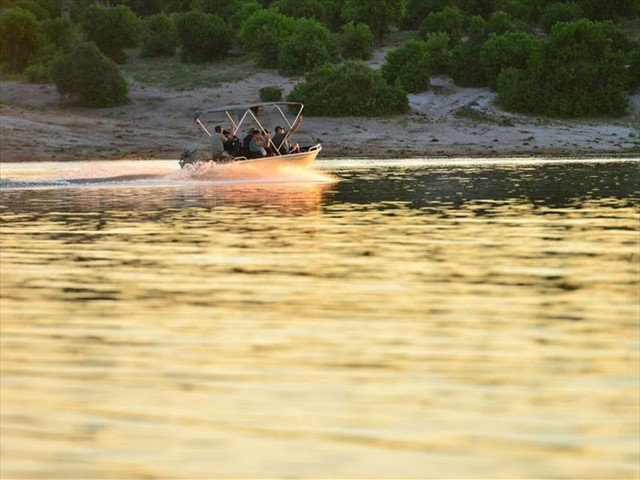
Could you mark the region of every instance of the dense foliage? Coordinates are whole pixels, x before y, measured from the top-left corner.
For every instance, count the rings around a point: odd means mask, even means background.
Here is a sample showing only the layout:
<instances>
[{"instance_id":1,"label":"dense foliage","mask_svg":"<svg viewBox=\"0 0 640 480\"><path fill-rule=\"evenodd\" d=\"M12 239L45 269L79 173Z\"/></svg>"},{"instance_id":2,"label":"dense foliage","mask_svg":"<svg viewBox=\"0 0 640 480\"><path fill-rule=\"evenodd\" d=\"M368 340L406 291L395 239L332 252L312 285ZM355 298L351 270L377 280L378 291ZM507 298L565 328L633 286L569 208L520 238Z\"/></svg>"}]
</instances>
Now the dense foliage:
<instances>
[{"instance_id":1,"label":"dense foliage","mask_svg":"<svg viewBox=\"0 0 640 480\"><path fill-rule=\"evenodd\" d=\"M390 84L399 83L405 91L413 93L423 91L428 89L430 84L430 57L426 42L413 40L407 42L400 47L389 52L382 67L381 72L384 79Z\"/></svg>"},{"instance_id":2,"label":"dense foliage","mask_svg":"<svg viewBox=\"0 0 640 480\"><path fill-rule=\"evenodd\" d=\"M367 24L349 22L342 27L342 34L340 39L342 56L348 58L366 60L370 59L373 54L373 36L371 31Z\"/></svg>"},{"instance_id":3,"label":"dense foliage","mask_svg":"<svg viewBox=\"0 0 640 480\"><path fill-rule=\"evenodd\" d=\"M282 14L276 9L267 9L265 10L259 10L254 13L242 23L240 31L240 39L244 48L256 54L256 63L262 67L273 68L278 64L280 47L283 42L296 32L296 24L293 19Z\"/></svg>"},{"instance_id":4,"label":"dense foliage","mask_svg":"<svg viewBox=\"0 0 640 480\"><path fill-rule=\"evenodd\" d=\"M30 56L36 51L38 46L37 37L38 24L35 16L31 13L19 7L16 7L0 11L0 60L7 63L13 72L21 72L27 65Z\"/></svg>"},{"instance_id":5,"label":"dense foliage","mask_svg":"<svg viewBox=\"0 0 640 480\"><path fill-rule=\"evenodd\" d=\"M168 15L162 13L146 17L143 21L143 29L141 49L141 55L144 57L170 56L174 55L178 42L176 28Z\"/></svg>"},{"instance_id":6,"label":"dense foliage","mask_svg":"<svg viewBox=\"0 0 640 480\"><path fill-rule=\"evenodd\" d=\"M430 71L433 74L444 74L449 73L451 66L451 51L449 47L450 40L447 34L442 32L432 33L425 36L425 44L429 59Z\"/></svg>"},{"instance_id":7,"label":"dense foliage","mask_svg":"<svg viewBox=\"0 0 640 480\"><path fill-rule=\"evenodd\" d=\"M429 34L441 32L447 34L452 45L459 43L466 22L466 18L463 12L458 8L454 6L449 6L440 11L430 14L424 19L420 25L420 34L425 39Z\"/></svg>"},{"instance_id":8,"label":"dense foliage","mask_svg":"<svg viewBox=\"0 0 640 480\"><path fill-rule=\"evenodd\" d=\"M276 86L267 86L259 89L259 93L260 99L264 102L276 102L282 100L282 89Z\"/></svg>"},{"instance_id":9,"label":"dense foliage","mask_svg":"<svg viewBox=\"0 0 640 480\"><path fill-rule=\"evenodd\" d=\"M611 42L604 32L603 25L586 20L581 20L576 22L555 24L549 38L531 58L527 69L508 68L498 76L498 89L500 101L506 109L554 116L573 117L605 114L618 115L624 113L627 103L623 92L626 76L620 57L611 51Z\"/></svg>"},{"instance_id":10,"label":"dense foliage","mask_svg":"<svg viewBox=\"0 0 640 480\"><path fill-rule=\"evenodd\" d=\"M399 26L404 18L406 10L406 0L344 0L341 15L343 20L347 22L353 21L367 24L370 28L376 41L380 42L391 26Z\"/></svg>"},{"instance_id":11,"label":"dense foliage","mask_svg":"<svg viewBox=\"0 0 640 480\"><path fill-rule=\"evenodd\" d=\"M128 7L120 6L108 8L98 4L92 4L83 10L79 23L81 29L88 40L93 41L104 54L115 61L121 63L126 60L124 49L136 45L140 35L140 23L138 18Z\"/></svg>"},{"instance_id":12,"label":"dense foliage","mask_svg":"<svg viewBox=\"0 0 640 480\"><path fill-rule=\"evenodd\" d=\"M295 32L283 41L279 51L278 60L278 71L283 74L298 74L307 72L325 63L337 61L338 51L338 40L336 35L331 32L321 23L314 19L301 18L296 23Z\"/></svg>"},{"instance_id":13,"label":"dense foliage","mask_svg":"<svg viewBox=\"0 0 640 480\"><path fill-rule=\"evenodd\" d=\"M120 73L117 65L111 60L102 54L100 50L92 43L85 43L80 45L56 64L53 71L53 78L58 92L62 95L67 95L79 98L86 107L108 107L118 105L126 102L128 89L127 83Z\"/></svg>"},{"instance_id":14,"label":"dense foliage","mask_svg":"<svg viewBox=\"0 0 640 480\"><path fill-rule=\"evenodd\" d=\"M347 116L380 116L408 112L408 106L406 94L398 84L390 85L385 81L381 74L360 61L348 60L339 65L327 64L307 74L304 82L297 84L286 99L290 101L301 102L305 103L305 112L312 115Z\"/></svg>"},{"instance_id":15,"label":"dense foliage","mask_svg":"<svg viewBox=\"0 0 640 480\"><path fill-rule=\"evenodd\" d=\"M206 14L199 11L192 11L175 15L174 20L180 47L180 56L182 62L200 63L220 58L229 50L232 44L233 33L230 28L220 17L210 14Z\"/></svg>"},{"instance_id":16,"label":"dense foliage","mask_svg":"<svg viewBox=\"0 0 640 480\"><path fill-rule=\"evenodd\" d=\"M489 86L493 89L497 89L497 80L501 70L510 67L520 68L523 69L527 67L529 59L533 51L541 46L541 42L535 36L520 32L509 32L502 35L491 34L488 39L481 47L479 60L484 73L485 78Z\"/></svg>"},{"instance_id":17,"label":"dense foliage","mask_svg":"<svg viewBox=\"0 0 640 480\"><path fill-rule=\"evenodd\" d=\"M552 3L545 9L540 19L541 26L548 32L549 32L555 23L560 22L574 21L583 17L584 13L580 5L574 2L568 2L564 3Z\"/></svg>"},{"instance_id":18,"label":"dense foliage","mask_svg":"<svg viewBox=\"0 0 640 480\"><path fill-rule=\"evenodd\" d=\"M276 0L270 5L275 7L282 13L293 18L312 18L322 22L326 20L327 12L326 5L322 2L318 0Z\"/></svg>"}]
</instances>

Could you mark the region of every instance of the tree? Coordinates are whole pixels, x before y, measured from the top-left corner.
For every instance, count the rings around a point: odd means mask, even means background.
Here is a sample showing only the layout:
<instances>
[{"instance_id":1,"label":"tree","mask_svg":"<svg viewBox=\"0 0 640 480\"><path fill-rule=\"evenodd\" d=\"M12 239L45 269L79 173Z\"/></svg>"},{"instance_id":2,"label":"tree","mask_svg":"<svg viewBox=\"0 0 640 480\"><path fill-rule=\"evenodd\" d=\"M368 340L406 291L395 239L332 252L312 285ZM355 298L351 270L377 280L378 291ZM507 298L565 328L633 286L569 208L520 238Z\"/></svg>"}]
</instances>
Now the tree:
<instances>
[{"instance_id":1,"label":"tree","mask_svg":"<svg viewBox=\"0 0 640 480\"><path fill-rule=\"evenodd\" d=\"M319 0L276 0L270 6L277 8L282 13L293 18L312 18L322 22L326 21L326 5Z\"/></svg>"},{"instance_id":2,"label":"tree","mask_svg":"<svg viewBox=\"0 0 640 480\"><path fill-rule=\"evenodd\" d=\"M152 15L144 19L142 23L143 27L141 54L142 57L172 56L175 52L178 41L175 26L167 14L159 13L161 14Z\"/></svg>"},{"instance_id":3,"label":"tree","mask_svg":"<svg viewBox=\"0 0 640 480\"><path fill-rule=\"evenodd\" d=\"M258 66L269 68L273 68L277 65L280 47L285 40L296 31L296 24L293 19L282 14L276 9L267 9L265 10L259 10L254 13L242 23L240 30L240 39L244 47L248 50L256 53L256 62Z\"/></svg>"},{"instance_id":4,"label":"tree","mask_svg":"<svg viewBox=\"0 0 640 480\"><path fill-rule=\"evenodd\" d=\"M497 11L492 13L486 23L486 27L485 31L487 35L494 33L498 35L501 35L508 32L516 30L512 17L508 13L500 11Z\"/></svg>"},{"instance_id":5,"label":"tree","mask_svg":"<svg viewBox=\"0 0 640 480\"><path fill-rule=\"evenodd\" d=\"M502 35L491 34L486 42L482 45L479 60L488 84L493 90L497 89L497 80L501 70L505 68L512 67L523 69L527 68L529 59L534 50L541 47L541 42L534 36L521 32L508 32Z\"/></svg>"},{"instance_id":6,"label":"tree","mask_svg":"<svg viewBox=\"0 0 640 480\"><path fill-rule=\"evenodd\" d=\"M418 29L421 23L426 16L432 13L438 12L445 8L450 2L447 0L408 0L407 3L406 14L403 26L408 29Z\"/></svg>"},{"instance_id":7,"label":"tree","mask_svg":"<svg viewBox=\"0 0 640 480\"><path fill-rule=\"evenodd\" d=\"M315 19L301 18L296 22L296 31L285 40L281 46L278 57L278 69L280 73L285 75L305 73L325 63L337 61L338 51L338 40L335 34L329 31L327 27Z\"/></svg>"},{"instance_id":8,"label":"tree","mask_svg":"<svg viewBox=\"0 0 640 480\"><path fill-rule=\"evenodd\" d=\"M420 25L420 33L422 38L426 38L428 34L442 32L448 35L452 46L457 44L460 40L466 22L466 18L463 12L458 8L454 6L449 6L438 12L429 14Z\"/></svg>"},{"instance_id":9,"label":"tree","mask_svg":"<svg viewBox=\"0 0 640 480\"><path fill-rule=\"evenodd\" d=\"M398 84L391 86L384 80L380 72L373 70L361 61L349 60L337 65L327 64L318 68L307 74L304 82L297 84L287 98L288 101L305 103L305 112L311 115L344 116L381 116L408 112L408 104L406 94Z\"/></svg>"},{"instance_id":10,"label":"tree","mask_svg":"<svg viewBox=\"0 0 640 480\"><path fill-rule=\"evenodd\" d=\"M426 43L421 41L410 40L398 48L389 52L381 69L382 77L390 84L394 84L397 80L404 90L411 93L423 91L428 89L430 84L430 58L428 49Z\"/></svg>"},{"instance_id":11,"label":"tree","mask_svg":"<svg viewBox=\"0 0 640 480\"><path fill-rule=\"evenodd\" d=\"M97 4L93 4L84 9L80 17L80 27L89 41L93 41L106 56L119 63L126 61L125 48L136 46L140 38L141 26L138 18L128 7L120 6L109 8Z\"/></svg>"},{"instance_id":12,"label":"tree","mask_svg":"<svg viewBox=\"0 0 640 480\"><path fill-rule=\"evenodd\" d=\"M233 44L233 33L229 26L218 16L203 13L199 11L192 11L188 12L175 14L174 23L180 46L181 62L200 63L209 61L223 57Z\"/></svg>"},{"instance_id":13,"label":"tree","mask_svg":"<svg viewBox=\"0 0 640 480\"><path fill-rule=\"evenodd\" d=\"M555 23L560 22L574 21L584 17L584 13L580 5L574 2L567 2L565 3L554 3L549 5L544 11L540 19L540 23L547 33L549 32Z\"/></svg>"},{"instance_id":14,"label":"tree","mask_svg":"<svg viewBox=\"0 0 640 480\"><path fill-rule=\"evenodd\" d=\"M108 58L92 43L85 43L80 45L55 65L53 75L57 90L59 94L79 97L85 106L97 108L115 106L126 102L128 87L116 64Z\"/></svg>"},{"instance_id":15,"label":"tree","mask_svg":"<svg viewBox=\"0 0 640 480\"><path fill-rule=\"evenodd\" d=\"M429 58L430 72L433 74L444 74L449 73L451 65L451 52L449 48L450 39L446 33L440 32L436 33L428 34L425 39L426 48Z\"/></svg>"},{"instance_id":16,"label":"tree","mask_svg":"<svg viewBox=\"0 0 640 480\"><path fill-rule=\"evenodd\" d=\"M12 71L17 72L23 71L26 66L31 55L36 52L38 45L38 24L36 18L33 14L18 7L14 7L0 11L0 59L4 62L8 62Z\"/></svg>"},{"instance_id":17,"label":"tree","mask_svg":"<svg viewBox=\"0 0 640 480\"><path fill-rule=\"evenodd\" d=\"M366 60L370 59L373 54L373 35L368 25L361 23L357 24L350 22L343 26L341 40L341 49L343 57L348 58Z\"/></svg>"},{"instance_id":18,"label":"tree","mask_svg":"<svg viewBox=\"0 0 640 480\"><path fill-rule=\"evenodd\" d=\"M627 77L620 56L611 50L611 41L605 33L603 24L583 19L575 22L559 22L554 26L547 41L532 54L527 70L508 69L498 76L498 90L500 100L506 108L514 110L560 117L574 117L607 114L614 115L624 114L627 104L624 90ZM515 93L525 95L522 99L515 98Z\"/></svg>"},{"instance_id":19,"label":"tree","mask_svg":"<svg viewBox=\"0 0 640 480\"><path fill-rule=\"evenodd\" d=\"M376 42L380 42L385 34L388 33L390 26L399 26L401 23L406 11L406 0L345 0L342 9L341 17L346 23L351 21L367 24L370 28Z\"/></svg>"}]
</instances>

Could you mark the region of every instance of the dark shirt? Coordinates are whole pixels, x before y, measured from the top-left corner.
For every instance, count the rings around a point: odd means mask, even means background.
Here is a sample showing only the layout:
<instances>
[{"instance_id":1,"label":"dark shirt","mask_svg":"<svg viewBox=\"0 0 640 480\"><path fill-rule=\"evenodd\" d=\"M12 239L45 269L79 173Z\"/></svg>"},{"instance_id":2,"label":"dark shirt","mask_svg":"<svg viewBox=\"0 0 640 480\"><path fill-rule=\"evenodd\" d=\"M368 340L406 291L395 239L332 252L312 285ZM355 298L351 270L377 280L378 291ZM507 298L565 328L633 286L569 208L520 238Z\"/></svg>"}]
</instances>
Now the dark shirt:
<instances>
[{"instance_id":1,"label":"dark shirt","mask_svg":"<svg viewBox=\"0 0 640 480\"><path fill-rule=\"evenodd\" d=\"M253 135L249 134L244 137L242 144L242 150L244 154L248 154L249 151L250 153L250 145L252 138L252 136Z\"/></svg>"},{"instance_id":2,"label":"dark shirt","mask_svg":"<svg viewBox=\"0 0 640 480\"><path fill-rule=\"evenodd\" d=\"M280 134L275 134L272 138L273 145L277 148L279 147L279 150L281 154L286 154L288 153L288 149L287 142L283 142L288 132L286 130L284 133Z\"/></svg>"}]
</instances>

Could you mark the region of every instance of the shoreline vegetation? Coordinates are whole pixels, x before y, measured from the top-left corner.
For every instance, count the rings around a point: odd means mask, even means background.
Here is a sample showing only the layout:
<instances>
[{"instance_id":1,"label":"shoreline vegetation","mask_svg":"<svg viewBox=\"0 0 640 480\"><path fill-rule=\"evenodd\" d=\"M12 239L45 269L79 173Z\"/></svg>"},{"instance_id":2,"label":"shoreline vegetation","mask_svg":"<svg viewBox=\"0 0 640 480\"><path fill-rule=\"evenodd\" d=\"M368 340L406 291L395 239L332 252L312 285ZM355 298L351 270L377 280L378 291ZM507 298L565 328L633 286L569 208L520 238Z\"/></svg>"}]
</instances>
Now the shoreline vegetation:
<instances>
[{"instance_id":1,"label":"shoreline vegetation","mask_svg":"<svg viewBox=\"0 0 640 480\"><path fill-rule=\"evenodd\" d=\"M640 99L638 65L640 54L640 21L634 19L634 0L607 11L594 8L589 0L566 2L522 0L492 0L487 2L431 0L392 0L393 11L376 11L379 0L304 0L304 8L293 0L220 2L216 0L134 2L85 0L32 2L6 2L0 12L2 39L0 52L0 162L62 160L177 159L185 148L204 147L208 141L192 121L193 112L221 105L251 103L281 98L306 103L305 121L295 137L301 143L323 143L322 158L515 157L640 156ZM64 4L72 6L66 17L59 9ZM205 38L219 39L208 46Z\"/></svg>"}]
</instances>

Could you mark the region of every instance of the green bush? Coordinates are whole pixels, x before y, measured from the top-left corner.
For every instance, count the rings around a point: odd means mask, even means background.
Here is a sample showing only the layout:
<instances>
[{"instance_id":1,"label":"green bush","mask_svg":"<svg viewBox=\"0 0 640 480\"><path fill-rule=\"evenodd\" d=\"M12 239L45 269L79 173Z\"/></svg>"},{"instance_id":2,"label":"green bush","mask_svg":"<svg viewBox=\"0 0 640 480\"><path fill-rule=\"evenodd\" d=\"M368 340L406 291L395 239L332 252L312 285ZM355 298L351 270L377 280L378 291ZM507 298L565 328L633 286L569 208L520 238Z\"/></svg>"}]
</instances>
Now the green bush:
<instances>
[{"instance_id":1,"label":"green bush","mask_svg":"<svg viewBox=\"0 0 640 480\"><path fill-rule=\"evenodd\" d=\"M640 17L640 2L637 0L613 0L609 1L597 0L577 0L580 4L586 15L589 19L600 20L617 20L622 17Z\"/></svg>"},{"instance_id":2,"label":"green bush","mask_svg":"<svg viewBox=\"0 0 640 480\"><path fill-rule=\"evenodd\" d=\"M423 91L428 89L430 84L430 58L426 43L422 41L410 40L398 48L389 52L381 69L382 77L390 84L395 84L397 80L404 90L411 93Z\"/></svg>"},{"instance_id":3,"label":"green bush","mask_svg":"<svg viewBox=\"0 0 640 480\"><path fill-rule=\"evenodd\" d=\"M602 22L603 31L607 37L611 39L612 43L612 50L620 53L626 56L636 48L640 46L639 41L631 39L629 32L621 25L610 20L607 20Z\"/></svg>"},{"instance_id":4,"label":"green bush","mask_svg":"<svg viewBox=\"0 0 640 480\"><path fill-rule=\"evenodd\" d=\"M391 86L385 81L380 73L372 69L362 62L354 60L348 60L338 65L327 64L309 73L306 77L305 82L297 84L286 100L305 103L305 112L311 115L340 116L381 116L407 112L408 106L406 94L398 84Z\"/></svg>"},{"instance_id":5,"label":"green bush","mask_svg":"<svg viewBox=\"0 0 640 480\"><path fill-rule=\"evenodd\" d=\"M428 34L425 38L426 49L428 53L430 65L430 72L433 74L446 74L450 72L452 56L449 47L450 40L447 34L442 32Z\"/></svg>"},{"instance_id":6,"label":"green bush","mask_svg":"<svg viewBox=\"0 0 640 480\"><path fill-rule=\"evenodd\" d=\"M267 9L265 10L259 10L254 13L243 22L240 29L240 39L245 49L256 53L256 61L257 65L265 68L273 68L277 65L281 44L296 31L296 23L293 19L282 14L276 9Z\"/></svg>"},{"instance_id":7,"label":"green bush","mask_svg":"<svg viewBox=\"0 0 640 480\"><path fill-rule=\"evenodd\" d=\"M228 18L228 23L231 28L235 30L239 30L242 23L256 12L263 9L262 5L254 0L249 0L242 4L238 10Z\"/></svg>"},{"instance_id":8,"label":"green bush","mask_svg":"<svg viewBox=\"0 0 640 480\"><path fill-rule=\"evenodd\" d=\"M450 39L451 45L457 44L460 40L466 22L466 18L463 12L458 8L454 6L450 6L445 8L441 11L429 14L422 22L420 26L420 34L424 39L428 34L442 32L447 34Z\"/></svg>"},{"instance_id":9,"label":"green bush","mask_svg":"<svg viewBox=\"0 0 640 480\"><path fill-rule=\"evenodd\" d=\"M325 63L337 61L338 51L338 38L321 23L314 19L300 18L296 23L296 31L282 42L278 56L278 71L283 75L299 74L307 72Z\"/></svg>"},{"instance_id":10,"label":"green bush","mask_svg":"<svg viewBox=\"0 0 640 480\"><path fill-rule=\"evenodd\" d=\"M203 13L199 11L191 11L189 12L175 14L174 23L180 47L180 57L182 62L189 63L202 63L223 57L233 44L233 33L229 26L218 16Z\"/></svg>"},{"instance_id":11,"label":"green bush","mask_svg":"<svg viewBox=\"0 0 640 480\"><path fill-rule=\"evenodd\" d=\"M270 5L275 7L282 13L293 18L312 18L322 22L324 22L326 18L326 8L325 4L318 0L276 0Z\"/></svg>"},{"instance_id":12,"label":"green bush","mask_svg":"<svg viewBox=\"0 0 640 480\"><path fill-rule=\"evenodd\" d=\"M61 50L65 53L69 53L76 45L79 39L79 33L76 27L68 17L59 17L54 19L44 20L38 24L39 31L39 35L45 45L53 45Z\"/></svg>"},{"instance_id":13,"label":"green bush","mask_svg":"<svg viewBox=\"0 0 640 480\"><path fill-rule=\"evenodd\" d=\"M362 23L356 24L349 22L342 27L341 44L341 50L343 58L348 58L366 60L370 59L373 55L373 35L368 25Z\"/></svg>"},{"instance_id":14,"label":"green bush","mask_svg":"<svg viewBox=\"0 0 640 480\"><path fill-rule=\"evenodd\" d=\"M479 15L485 18L489 17L490 13L495 10L495 0L456 0L455 2L458 7L468 16Z\"/></svg>"},{"instance_id":15,"label":"green bush","mask_svg":"<svg viewBox=\"0 0 640 480\"><path fill-rule=\"evenodd\" d=\"M468 42L475 44L480 44L487 40L488 35L486 21L480 16L474 16L469 19L467 30L468 38Z\"/></svg>"},{"instance_id":16,"label":"green bush","mask_svg":"<svg viewBox=\"0 0 640 480\"><path fill-rule=\"evenodd\" d=\"M512 18L527 22L532 22L536 17L538 6L529 0L495 0L495 11L502 11L508 13Z\"/></svg>"},{"instance_id":17,"label":"green bush","mask_svg":"<svg viewBox=\"0 0 640 480\"><path fill-rule=\"evenodd\" d=\"M142 23L143 27L141 54L142 57L172 56L175 52L178 42L175 26L171 20L166 14L161 13L144 18Z\"/></svg>"},{"instance_id":18,"label":"green bush","mask_svg":"<svg viewBox=\"0 0 640 480\"><path fill-rule=\"evenodd\" d=\"M493 90L497 89L497 82L500 71L505 68L512 67L521 69L525 69L528 65L528 61L534 49L539 48L542 44L536 37L522 32L508 32L502 35L491 34L488 40L481 47L479 60L488 84Z\"/></svg>"},{"instance_id":19,"label":"green bush","mask_svg":"<svg viewBox=\"0 0 640 480\"><path fill-rule=\"evenodd\" d=\"M574 2L568 2L564 3L552 3L546 7L540 19L540 24L548 33L556 22L563 22L574 21L584 17L584 13L580 5Z\"/></svg>"},{"instance_id":20,"label":"green bush","mask_svg":"<svg viewBox=\"0 0 640 480\"><path fill-rule=\"evenodd\" d=\"M17 7L21 8L26 11L32 13L36 19L40 21L54 18L60 16L60 6L58 0L2 0L0 3L0 9L7 9Z\"/></svg>"},{"instance_id":21,"label":"green bush","mask_svg":"<svg viewBox=\"0 0 640 480\"><path fill-rule=\"evenodd\" d=\"M122 3L130 8L136 15L141 17L145 17L162 13L164 7L166 2L163 0L124 0Z\"/></svg>"},{"instance_id":22,"label":"green bush","mask_svg":"<svg viewBox=\"0 0 640 480\"><path fill-rule=\"evenodd\" d=\"M499 35L512 31L516 30L512 17L508 13L500 11L497 11L492 13L486 23L485 32L486 35L490 35L492 33Z\"/></svg>"},{"instance_id":23,"label":"green bush","mask_svg":"<svg viewBox=\"0 0 640 480\"><path fill-rule=\"evenodd\" d=\"M140 36L140 21L128 7L120 6L109 8L97 4L93 4L84 9L81 15L79 25L88 40L94 42L106 56L119 63L126 61L125 48L136 46Z\"/></svg>"},{"instance_id":24,"label":"green bush","mask_svg":"<svg viewBox=\"0 0 640 480\"><path fill-rule=\"evenodd\" d=\"M0 11L0 61L7 63L10 69L14 72L22 72L27 65L30 57L37 51L39 45L38 38L38 26L36 18L33 14L18 7L14 7Z\"/></svg>"},{"instance_id":25,"label":"green bush","mask_svg":"<svg viewBox=\"0 0 640 480\"><path fill-rule=\"evenodd\" d=\"M282 100L282 89L276 86L267 86L259 89L260 99L264 102L276 102Z\"/></svg>"},{"instance_id":26,"label":"green bush","mask_svg":"<svg viewBox=\"0 0 640 480\"><path fill-rule=\"evenodd\" d=\"M344 0L341 14L343 21L348 22L364 23L369 26L376 41L380 42L385 34L388 33L390 26L400 26L406 11L406 0Z\"/></svg>"},{"instance_id":27,"label":"green bush","mask_svg":"<svg viewBox=\"0 0 640 480\"><path fill-rule=\"evenodd\" d=\"M509 109L560 117L576 117L606 114L619 115L625 113L627 101L623 91L627 77L619 55L611 51L611 41L605 34L603 24L584 20L568 23L560 22L554 26L548 39L531 57L527 70L509 70L500 74L498 81L499 100ZM521 93L525 97L519 101L514 99L514 92Z\"/></svg>"},{"instance_id":28,"label":"green bush","mask_svg":"<svg viewBox=\"0 0 640 480\"><path fill-rule=\"evenodd\" d=\"M92 43L85 43L80 45L56 64L53 70L53 79L59 94L79 97L83 105L96 108L120 105L126 102L128 87L117 66L114 62L102 54L100 50Z\"/></svg>"},{"instance_id":29,"label":"green bush","mask_svg":"<svg viewBox=\"0 0 640 480\"><path fill-rule=\"evenodd\" d=\"M408 0L407 3L406 14L403 26L408 29L418 29L423 19L431 13L439 12L447 6L449 2L446 0Z\"/></svg>"},{"instance_id":30,"label":"green bush","mask_svg":"<svg viewBox=\"0 0 640 480\"><path fill-rule=\"evenodd\" d=\"M480 52L482 44L475 42L467 41L456 45L452 50L451 75L456 85L463 87L481 87L487 84L485 75L480 60Z\"/></svg>"}]
</instances>

